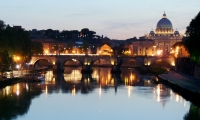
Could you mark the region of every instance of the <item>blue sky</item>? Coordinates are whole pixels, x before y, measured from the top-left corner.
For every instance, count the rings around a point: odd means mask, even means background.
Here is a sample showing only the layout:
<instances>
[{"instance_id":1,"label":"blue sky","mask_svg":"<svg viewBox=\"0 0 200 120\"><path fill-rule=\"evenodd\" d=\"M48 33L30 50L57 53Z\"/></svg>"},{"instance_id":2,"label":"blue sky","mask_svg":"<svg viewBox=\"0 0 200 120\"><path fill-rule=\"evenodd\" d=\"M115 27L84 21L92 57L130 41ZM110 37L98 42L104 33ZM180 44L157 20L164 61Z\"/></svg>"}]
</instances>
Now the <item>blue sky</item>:
<instances>
[{"instance_id":1,"label":"blue sky","mask_svg":"<svg viewBox=\"0 0 200 120\"><path fill-rule=\"evenodd\" d=\"M197 14L200 10L200 0L0 0L0 20L3 20L6 24L15 25L20 25L27 30L36 29L40 30L43 29L49 29L49 28L62 31L63 30L80 30L83 28L88 28L91 30L95 31L97 35L103 35L108 37L112 39L124 39L131 38L135 36L138 37L142 36L147 33L151 30L156 28L157 22L161 19L164 12L165 11L168 19L172 22L173 28L179 30L180 33L184 34L186 29L190 22Z\"/></svg>"}]
</instances>

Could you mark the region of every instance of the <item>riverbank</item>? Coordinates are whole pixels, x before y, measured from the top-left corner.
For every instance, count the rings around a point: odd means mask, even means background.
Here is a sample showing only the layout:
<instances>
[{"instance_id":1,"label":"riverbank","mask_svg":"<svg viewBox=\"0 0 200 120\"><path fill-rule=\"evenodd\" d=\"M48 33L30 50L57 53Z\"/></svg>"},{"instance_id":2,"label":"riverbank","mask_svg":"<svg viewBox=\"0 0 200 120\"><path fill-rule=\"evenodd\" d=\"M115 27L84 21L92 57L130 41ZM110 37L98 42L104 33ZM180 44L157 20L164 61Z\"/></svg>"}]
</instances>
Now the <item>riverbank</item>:
<instances>
[{"instance_id":1,"label":"riverbank","mask_svg":"<svg viewBox=\"0 0 200 120\"><path fill-rule=\"evenodd\" d=\"M200 98L200 80L188 75L180 73L173 71L168 71L170 72L158 75L159 80L155 82L160 83L162 83L171 87L173 91L179 94L185 98L186 100L190 100L193 103L200 106L200 102L199 104Z\"/></svg>"},{"instance_id":2,"label":"riverbank","mask_svg":"<svg viewBox=\"0 0 200 120\"><path fill-rule=\"evenodd\" d=\"M13 71L13 76L6 77L2 79L0 79L0 88L1 88L11 85L21 82L25 80L26 80L26 75L32 74L35 73L39 73L47 69L38 69L36 70L25 70L21 71L23 70L19 71Z\"/></svg>"},{"instance_id":3,"label":"riverbank","mask_svg":"<svg viewBox=\"0 0 200 120\"><path fill-rule=\"evenodd\" d=\"M10 78L0 81L0 88L1 88L11 85L15 84L19 82L23 81L23 79L17 77L15 78Z\"/></svg>"}]
</instances>

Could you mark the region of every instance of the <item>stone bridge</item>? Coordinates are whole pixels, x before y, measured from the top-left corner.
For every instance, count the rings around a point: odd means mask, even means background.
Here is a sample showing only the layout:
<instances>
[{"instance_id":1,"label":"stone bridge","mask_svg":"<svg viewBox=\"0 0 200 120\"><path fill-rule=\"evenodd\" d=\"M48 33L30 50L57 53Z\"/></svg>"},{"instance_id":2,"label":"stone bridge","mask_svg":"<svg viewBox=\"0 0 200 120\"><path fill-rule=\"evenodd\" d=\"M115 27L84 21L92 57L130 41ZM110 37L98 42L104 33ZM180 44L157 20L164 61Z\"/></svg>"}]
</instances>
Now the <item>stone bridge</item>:
<instances>
[{"instance_id":1,"label":"stone bridge","mask_svg":"<svg viewBox=\"0 0 200 120\"><path fill-rule=\"evenodd\" d=\"M114 73L116 72L120 72L120 68L122 64L127 63L132 60L132 61L136 61L140 66L141 67L150 66L157 61L160 60L164 61L168 63L170 67L174 67L175 65L175 57L171 56L165 56L161 57L155 56L117 56L111 56L91 55L36 55L38 56L33 56L30 62L30 66L31 66L34 68L36 64L39 60L47 60L52 64L54 71L63 71L65 63L70 60L78 61L82 67L82 73L86 72L87 73L92 71L91 67L93 66L96 61L104 60L109 61L112 67L112 71L110 71Z\"/></svg>"}]
</instances>

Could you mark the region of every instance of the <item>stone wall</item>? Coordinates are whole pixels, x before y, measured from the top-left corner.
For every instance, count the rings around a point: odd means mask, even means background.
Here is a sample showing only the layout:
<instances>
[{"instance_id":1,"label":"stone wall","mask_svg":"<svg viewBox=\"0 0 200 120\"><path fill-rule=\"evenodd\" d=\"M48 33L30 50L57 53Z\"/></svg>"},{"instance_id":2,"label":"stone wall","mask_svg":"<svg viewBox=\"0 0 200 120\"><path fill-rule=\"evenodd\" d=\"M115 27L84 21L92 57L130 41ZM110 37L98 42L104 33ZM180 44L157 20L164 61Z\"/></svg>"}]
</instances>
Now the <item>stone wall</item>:
<instances>
[{"instance_id":1,"label":"stone wall","mask_svg":"<svg viewBox=\"0 0 200 120\"><path fill-rule=\"evenodd\" d=\"M183 57L181 58L177 58L176 61L176 71L182 73L192 76L194 76L196 78L200 79L200 66L198 65L193 61L189 58L187 57Z\"/></svg>"}]
</instances>

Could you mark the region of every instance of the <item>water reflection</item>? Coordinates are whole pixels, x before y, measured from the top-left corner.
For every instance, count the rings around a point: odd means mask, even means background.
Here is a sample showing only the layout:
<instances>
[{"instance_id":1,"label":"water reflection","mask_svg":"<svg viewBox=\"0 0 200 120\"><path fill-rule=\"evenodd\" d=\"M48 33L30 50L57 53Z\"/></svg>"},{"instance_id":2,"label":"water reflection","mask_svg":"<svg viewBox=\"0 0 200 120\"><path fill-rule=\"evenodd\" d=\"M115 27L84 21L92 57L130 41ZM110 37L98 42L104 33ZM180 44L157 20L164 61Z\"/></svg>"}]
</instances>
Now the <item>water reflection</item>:
<instances>
[{"instance_id":1,"label":"water reflection","mask_svg":"<svg viewBox=\"0 0 200 120\"><path fill-rule=\"evenodd\" d=\"M47 71L45 75L46 81L40 84L36 83L22 83L16 84L12 86L8 86L0 90L0 119L8 119L15 118L19 115L23 115L27 113L29 108L31 104L32 99L38 96L43 92L47 97L52 94L57 93L55 94L61 93L68 94L76 98L78 93L84 94L97 93L101 100L103 94L106 94L108 90L114 90L115 94L121 93L120 88L125 88L126 92L126 96L131 99L135 95L137 95L144 98L144 99L148 98L152 99L157 102L161 103L164 108L167 102L172 101L176 102L182 106L186 107L186 101L182 97L177 94L173 93L172 90L160 84L156 85L152 82L153 76L141 75L137 70L124 68L121 75L117 74L110 74L111 68L93 68L94 72L91 74L80 74L81 68L77 67L72 68L68 67L64 73L65 74L55 74L51 71ZM190 111L186 116L185 114L185 119L192 115L194 110L192 110L190 115ZM96 88L98 92L94 92Z\"/></svg>"},{"instance_id":2,"label":"water reflection","mask_svg":"<svg viewBox=\"0 0 200 120\"><path fill-rule=\"evenodd\" d=\"M27 113L31 104L31 100L37 96L38 96L42 93L40 85L36 84L29 84L23 83L19 83L12 86L8 86L0 90L0 119L5 119L7 120L16 118L18 115L22 115Z\"/></svg>"},{"instance_id":3,"label":"water reflection","mask_svg":"<svg viewBox=\"0 0 200 120\"><path fill-rule=\"evenodd\" d=\"M103 91L107 91L109 89L114 88L116 95L117 93L117 89L122 85L126 86L127 90L128 97L130 98L131 94L135 88L135 92L148 94L149 93L154 93L154 99L159 102L161 102L164 104L171 99L172 99L172 90L160 84L159 85L155 85L152 81L152 76L150 76L140 75L139 72L133 69L124 69L121 75L117 74L110 74L110 68L94 68L94 72L91 74L81 74L81 68L78 67L74 68L68 68L65 72L64 74L59 74L53 75L52 71L47 71L46 76L52 76L47 79L45 84L42 85L42 89L47 93L45 94L50 94L56 92L57 94L60 90L63 93L70 93L74 96L79 92L83 94L87 94L91 92L96 88L100 89L99 90L99 96L101 96L101 92ZM175 100L178 101L183 98L179 98L177 94L175 96Z\"/></svg>"}]
</instances>

